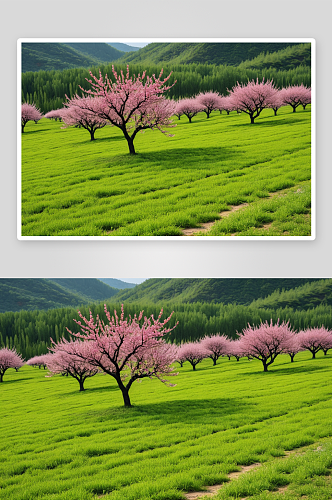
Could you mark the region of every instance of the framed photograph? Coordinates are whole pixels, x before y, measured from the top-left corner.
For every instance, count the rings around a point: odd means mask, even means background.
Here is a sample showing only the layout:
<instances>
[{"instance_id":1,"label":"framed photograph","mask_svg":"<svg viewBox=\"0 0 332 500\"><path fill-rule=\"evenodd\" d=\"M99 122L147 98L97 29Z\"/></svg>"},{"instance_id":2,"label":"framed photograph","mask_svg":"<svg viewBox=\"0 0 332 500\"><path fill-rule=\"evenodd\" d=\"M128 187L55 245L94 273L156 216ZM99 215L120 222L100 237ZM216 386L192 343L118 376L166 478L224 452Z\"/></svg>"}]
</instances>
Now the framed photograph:
<instances>
[{"instance_id":1,"label":"framed photograph","mask_svg":"<svg viewBox=\"0 0 332 500\"><path fill-rule=\"evenodd\" d=\"M17 236L19 240L71 239L232 240L314 240L316 235L315 214L315 40L311 38L295 39L22 39L18 40L17 122L18 166Z\"/></svg>"}]
</instances>

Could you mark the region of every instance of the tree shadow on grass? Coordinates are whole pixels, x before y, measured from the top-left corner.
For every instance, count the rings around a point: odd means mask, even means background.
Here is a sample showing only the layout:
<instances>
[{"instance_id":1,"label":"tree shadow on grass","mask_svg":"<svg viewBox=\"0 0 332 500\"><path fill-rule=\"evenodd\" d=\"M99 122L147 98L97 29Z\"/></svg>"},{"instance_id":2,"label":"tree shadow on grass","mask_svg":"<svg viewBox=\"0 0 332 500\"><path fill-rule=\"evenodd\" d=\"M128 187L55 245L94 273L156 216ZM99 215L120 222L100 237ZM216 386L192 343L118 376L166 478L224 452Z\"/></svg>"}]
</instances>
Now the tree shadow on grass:
<instances>
[{"instance_id":1,"label":"tree shadow on grass","mask_svg":"<svg viewBox=\"0 0 332 500\"><path fill-rule=\"evenodd\" d=\"M162 420L166 424L180 423L201 424L214 424L226 416L244 414L256 406L249 402L234 398L215 398L213 399L181 399L174 401L164 401L166 402L139 404L135 405L135 401L131 403L134 405L129 408L123 406L109 409L103 412L102 417L102 421L111 420L115 418L121 418L124 413L129 419L134 419L141 416L147 416ZM100 417L100 412L95 412Z\"/></svg>"},{"instance_id":2,"label":"tree shadow on grass","mask_svg":"<svg viewBox=\"0 0 332 500\"><path fill-rule=\"evenodd\" d=\"M9 384L18 383L18 382L21 383L25 381L31 380L34 378L32 377L28 377L24 376L20 378L9 380L6 378L6 374L5 373L3 380L4 381L0 384L0 388L3 384L5 386Z\"/></svg>"},{"instance_id":3,"label":"tree shadow on grass","mask_svg":"<svg viewBox=\"0 0 332 500\"><path fill-rule=\"evenodd\" d=\"M260 370L254 372L246 373L245 376L256 376L260 375L267 376L273 376L289 374L300 373L308 373L317 371L322 370L326 370L326 367L318 366L296 366L295 361L292 363L288 363L291 365L284 368L281 368L273 365L269 366L267 373L263 371L263 368Z\"/></svg>"},{"instance_id":4,"label":"tree shadow on grass","mask_svg":"<svg viewBox=\"0 0 332 500\"><path fill-rule=\"evenodd\" d=\"M157 150L146 152L142 152L138 151L136 155L129 155L125 158L129 158L132 162L137 164L137 166L147 161L153 164L158 163L167 169L173 169L177 167L193 169L192 168L199 164L200 168L205 167L216 166L216 162L218 163L235 158L239 156L239 150L234 151L234 149L226 147L217 147L197 148L194 147L190 148L176 148L161 150Z\"/></svg>"}]
</instances>

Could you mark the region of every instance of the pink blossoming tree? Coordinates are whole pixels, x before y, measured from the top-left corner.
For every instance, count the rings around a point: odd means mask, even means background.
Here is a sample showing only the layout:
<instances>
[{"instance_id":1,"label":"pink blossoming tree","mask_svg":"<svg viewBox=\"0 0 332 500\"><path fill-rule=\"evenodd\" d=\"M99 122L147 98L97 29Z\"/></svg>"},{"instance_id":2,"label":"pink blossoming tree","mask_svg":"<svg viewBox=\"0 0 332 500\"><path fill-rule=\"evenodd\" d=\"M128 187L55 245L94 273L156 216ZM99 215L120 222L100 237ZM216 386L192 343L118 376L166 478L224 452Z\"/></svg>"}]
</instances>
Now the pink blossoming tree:
<instances>
[{"instance_id":1,"label":"pink blossoming tree","mask_svg":"<svg viewBox=\"0 0 332 500\"><path fill-rule=\"evenodd\" d=\"M25 126L28 121L34 121L36 124L43 116L39 109L33 104L24 103L21 107L21 130L23 134Z\"/></svg>"},{"instance_id":2,"label":"pink blossoming tree","mask_svg":"<svg viewBox=\"0 0 332 500\"><path fill-rule=\"evenodd\" d=\"M248 327L242 331L239 337L240 346L247 357L260 360L263 364L264 372L268 371L268 367L273 363L278 355L284 352L284 351L294 334L288 323L279 324L279 320L274 326L272 320L269 322L262 323L257 327L248 325Z\"/></svg>"},{"instance_id":3,"label":"pink blossoming tree","mask_svg":"<svg viewBox=\"0 0 332 500\"><path fill-rule=\"evenodd\" d=\"M180 345L177 354L177 360L182 363L188 361L192 366L193 370L197 370L196 369L197 364L201 362L205 358L209 355L208 354L205 349L200 342L190 342Z\"/></svg>"},{"instance_id":4,"label":"pink blossoming tree","mask_svg":"<svg viewBox=\"0 0 332 500\"><path fill-rule=\"evenodd\" d=\"M21 356L17 353L15 349L3 348L1 349L0 350L0 382L3 382L3 378L4 374L9 368L13 368L17 369L23 366L24 362L24 361Z\"/></svg>"},{"instance_id":5,"label":"pink blossoming tree","mask_svg":"<svg viewBox=\"0 0 332 500\"><path fill-rule=\"evenodd\" d=\"M231 89L229 96L229 101L233 108L248 114L250 116L251 124L254 124L254 120L260 115L263 109L272 107L275 101L278 91L274 86L272 81L263 82L259 83L258 78L256 82L253 80L246 85L237 83L238 84Z\"/></svg>"},{"instance_id":6,"label":"pink blossoming tree","mask_svg":"<svg viewBox=\"0 0 332 500\"><path fill-rule=\"evenodd\" d=\"M67 100L66 107L62 110L61 117L65 125L61 128L66 128L70 126L81 127L89 132L91 141L95 140L95 131L106 126L107 120L99 117L98 112L102 104L98 98L93 98L89 96L85 97L80 97L77 95L72 98Z\"/></svg>"},{"instance_id":7,"label":"pink blossoming tree","mask_svg":"<svg viewBox=\"0 0 332 500\"><path fill-rule=\"evenodd\" d=\"M297 335L298 342L302 350L309 350L312 355L312 359L315 359L316 355L320 350L329 349L331 346L331 332L322 326L323 327L310 328L304 331L300 331Z\"/></svg>"},{"instance_id":8,"label":"pink blossoming tree","mask_svg":"<svg viewBox=\"0 0 332 500\"><path fill-rule=\"evenodd\" d=\"M173 345L166 342L164 337L174 329L176 325L172 328L165 327L172 315L162 321L162 309L157 319L152 316L148 318L143 316L143 311L133 317L124 318L124 311L122 305L120 318L115 312L112 317L105 304L105 312L108 323L104 323L98 315L95 320L90 312L90 319L85 318L79 311L80 321L75 321L80 327L81 333L74 333L67 329L69 333L75 337L92 344L85 355L78 350L75 351L75 355L114 378L122 394L125 407L130 407L131 403L129 395L129 391L133 383L144 378L157 378L164 383L172 386L164 377L174 375L172 364L175 360L175 350Z\"/></svg>"},{"instance_id":9,"label":"pink blossoming tree","mask_svg":"<svg viewBox=\"0 0 332 500\"><path fill-rule=\"evenodd\" d=\"M165 95L172 86L167 84L171 74L162 79L163 71L157 76L148 77L144 71L142 75L130 76L128 65L126 75L121 71L119 76L112 65L113 80L106 75L104 79L100 71L99 79L90 72L91 79L87 80L93 89L88 90L80 89L88 96L100 98L100 106L98 111L90 110L96 113L102 119L119 128L127 141L130 154L135 154L134 140L138 132L148 129L157 129L164 133L166 127L174 127L171 119L174 114L175 107L173 101L165 99Z\"/></svg>"},{"instance_id":10,"label":"pink blossoming tree","mask_svg":"<svg viewBox=\"0 0 332 500\"><path fill-rule=\"evenodd\" d=\"M68 341L63 339L56 344L53 341L53 347L49 350L53 353L48 356L46 361L47 363L47 367L52 375L59 374L64 374L69 375L79 382L80 391L84 391L84 383L87 378L90 378L98 373L98 368L90 364L87 360L90 355L90 349L93 348L93 343L85 342L79 340L73 341ZM78 352L81 356L76 356Z\"/></svg>"},{"instance_id":11,"label":"pink blossoming tree","mask_svg":"<svg viewBox=\"0 0 332 500\"><path fill-rule=\"evenodd\" d=\"M221 101L221 97L219 93L210 91L211 92L205 92L201 93L196 96L196 100L202 107L202 111L206 112L207 118L209 118L212 111L220 109Z\"/></svg>"},{"instance_id":12,"label":"pink blossoming tree","mask_svg":"<svg viewBox=\"0 0 332 500\"><path fill-rule=\"evenodd\" d=\"M62 109L52 110L50 111L45 114L44 117L45 118L57 121L58 119L61 123L62 119L62 115L64 111L64 108L60 108Z\"/></svg>"},{"instance_id":13,"label":"pink blossoming tree","mask_svg":"<svg viewBox=\"0 0 332 500\"><path fill-rule=\"evenodd\" d=\"M286 88L281 89L280 94L284 105L289 105L293 108L293 112L296 112L297 107L302 104L305 108L306 104L311 103L311 89L306 87L302 84L298 85L289 86Z\"/></svg>"},{"instance_id":14,"label":"pink blossoming tree","mask_svg":"<svg viewBox=\"0 0 332 500\"><path fill-rule=\"evenodd\" d=\"M47 365L47 361L49 356L51 356L49 354L45 354L43 355L35 356L27 361L26 364L30 366L38 366L39 370L42 366L45 369Z\"/></svg>"},{"instance_id":15,"label":"pink blossoming tree","mask_svg":"<svg viewBox=\"0 0 332 500\"><path fill-rule=\"evenodd\" d=\"M217 363L217 361L222 355L227 355L229 340L225 335L216 334L211 336L205 336L200 342L201 345L206 352L206 356L212 359L214 367Z\"/></svg>"},{"instance_id":16,"label":"pink blossoming tree","mask_svg":"<svg viewBox=\"0 0 332 500\"><path fill-rule=\"evenodd\" d=\"M192 122L192 118L197 115L197 114L203 110L203 106L194 98L185 98L187 99L182 99L178 102L176 106L175 112L178 116L178 114L187 116L188 119L190 123Z\"/></svg>"},{"instance_id":17,"label":"pink blossoming tree","mask_svg":"<svg viewBox=\"0 0 332 500\"><path fill-rule=\"evenodd\" d=\"M221 113L224 109L226 112L228 116L230 112L236 110L236 109L232 103L230 96L221 96L219 102L218 110L219 108L220 112Z\"/></svg>"}]
</instances>

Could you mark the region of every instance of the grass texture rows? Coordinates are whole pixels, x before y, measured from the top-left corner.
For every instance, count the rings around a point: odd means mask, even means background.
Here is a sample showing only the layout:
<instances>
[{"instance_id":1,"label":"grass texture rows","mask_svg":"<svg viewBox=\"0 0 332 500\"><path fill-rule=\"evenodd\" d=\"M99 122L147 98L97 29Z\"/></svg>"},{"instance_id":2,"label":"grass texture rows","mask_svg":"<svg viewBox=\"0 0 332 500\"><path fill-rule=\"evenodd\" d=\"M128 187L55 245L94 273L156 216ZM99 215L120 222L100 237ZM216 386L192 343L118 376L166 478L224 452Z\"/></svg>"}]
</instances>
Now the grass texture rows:
<instances>
[{"instance_id":1,"label":"grass texture rows","mask_svg":"<svg viewBox=\"0 0 332 500\"><path fill-rule=\"evenodd\" d=\"M215 112L207 120L205 113L199 113L190 124L186 117L174 120L177 126L171 130L175 137L168 137L155 130L138 134L135 140L136 155L129 155L126 141L118 129L109 126L96 131L96 141L91 141L87 130L75 128L61 129L61 124L44 119L36 124L29 121L22 136L22 236L182 236L185 228L199 228L202 223L218 221L210 230L198 235L215 236L245 235L256 236L307 236L311 234L311 195L310 191L311 169L311 115L309 106L305 110L299 109L293 114L291 107L282 107L274 117L272 110L264 110L253 126L245 113L228 115ZM219 214L242 204L249 205L219 221Z\"/></svg>"},{"instance_id":2,"label":"grass texture rows","mask_svg":"<svg viewBox=\"0 0 332 500\"><path fill-rule=\"evenodd\" d=\"M288 355L279 356L268 372L263 373L261 362L244 358L239 361L222 358L214 368L211 360L204 360L194 373L189 363L177 368L179 375L172 380L177 387L166 387L157 380L145 380L134 384L131 390L133 408L122 408L122 397L111 377L100 374L86 381L86 391L80 394L77 382L69 377L56 376L46 379L44 370L25 366L17 372L8 369L1 385L0 496L1 500L136 500L183 500L187 491L203 491L208 485L223 484L215 498L219 500L247 498L251 500L300 499L329 500L332 493L331 469L332 465L331 376L332 354L320 354L313 361L309 352L297 354L292 364ZM254 462L262 466L229 481L228 474ZM286 487L286 492L278 493L280 487ZM296 450L287 457L287 450Z\"/></svg>"}]
</instances>

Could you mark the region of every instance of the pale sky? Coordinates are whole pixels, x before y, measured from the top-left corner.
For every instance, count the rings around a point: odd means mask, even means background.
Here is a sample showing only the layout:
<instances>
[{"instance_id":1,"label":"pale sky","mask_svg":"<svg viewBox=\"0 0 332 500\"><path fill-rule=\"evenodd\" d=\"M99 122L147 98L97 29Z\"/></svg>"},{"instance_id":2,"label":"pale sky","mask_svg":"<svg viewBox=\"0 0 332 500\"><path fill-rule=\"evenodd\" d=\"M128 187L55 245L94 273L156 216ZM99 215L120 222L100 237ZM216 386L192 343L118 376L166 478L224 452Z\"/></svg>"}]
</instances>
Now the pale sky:
<instances>
[{"instance_id":1,"label":"pale sky","mask_svg":"<svg viewBox=\"0 0 332 500\"><path fill-rule=\"evenodd\" d=\"M139 284L149 278L115 278L128 283L132 283Z\"/></svg>"}]
</instances>

